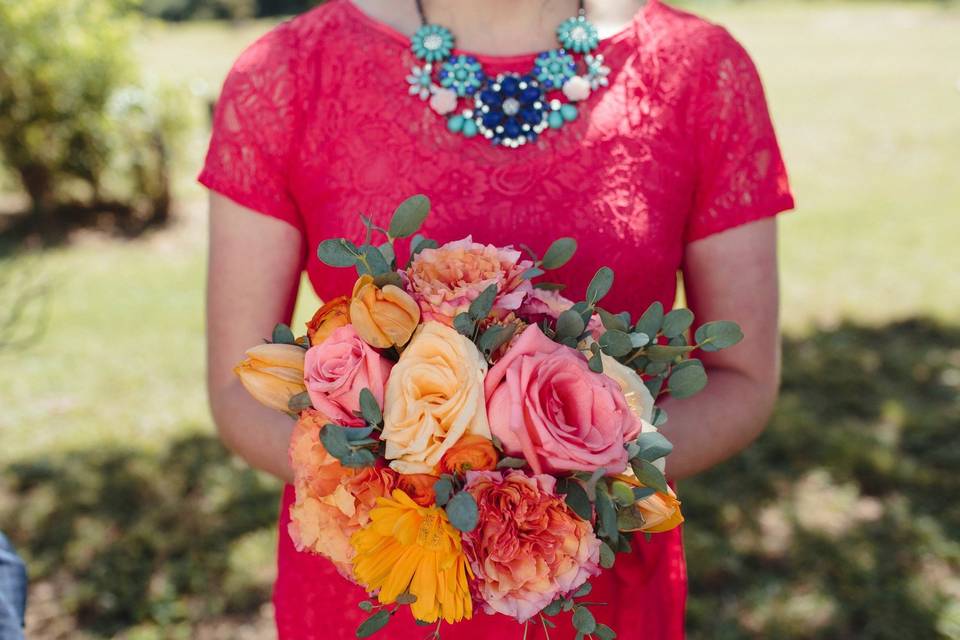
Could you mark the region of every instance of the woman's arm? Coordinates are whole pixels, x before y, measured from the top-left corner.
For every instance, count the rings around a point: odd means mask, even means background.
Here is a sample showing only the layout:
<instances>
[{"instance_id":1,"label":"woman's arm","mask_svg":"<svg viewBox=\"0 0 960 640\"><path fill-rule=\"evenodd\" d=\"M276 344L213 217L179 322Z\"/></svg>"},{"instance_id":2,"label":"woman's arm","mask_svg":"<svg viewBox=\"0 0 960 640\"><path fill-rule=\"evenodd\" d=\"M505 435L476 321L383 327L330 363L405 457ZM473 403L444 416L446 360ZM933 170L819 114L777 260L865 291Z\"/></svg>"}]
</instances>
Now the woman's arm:
<instances>
[{"instance_id":1,"label":"woman's arm","mask_svg":"<svg viewBox=\"0 0 960 640\"><path fill-rule=\"evenodd\" d=\"M740 344L720 352L700 354L710 376L706 390L688 400L668 399L663 405L668 413L668 420L663 429L664 434L674 445L674 451L667 459L667 475L673 480L680 480L712 467L743 449L762 432L772 412L778 392L780 371L779 295L776 242L776 220L772 218L754 222L692 242L687 246L683 268L687 304L701 323L711 320L732 320L741 324L745 337Z\"/></svg>"},{"instance_id":2,"label":"woman's arm","mask_svg":"<svg viewBox=\"0 0 960 640\"><path fill-rule=\"evenodd\" d=\"M225 445L255 467L290 482L292 475L287 453L293 423L290 418L260 404L247 393L232 369L243 357L245 350L271 335L273 326L284 318L288 303L298 287L303 246L300 232L285 222L255 212L211 191L210 202L210 239L207 290L207 383L211 411L221 439Z\"/></svg>"}]
</instances>

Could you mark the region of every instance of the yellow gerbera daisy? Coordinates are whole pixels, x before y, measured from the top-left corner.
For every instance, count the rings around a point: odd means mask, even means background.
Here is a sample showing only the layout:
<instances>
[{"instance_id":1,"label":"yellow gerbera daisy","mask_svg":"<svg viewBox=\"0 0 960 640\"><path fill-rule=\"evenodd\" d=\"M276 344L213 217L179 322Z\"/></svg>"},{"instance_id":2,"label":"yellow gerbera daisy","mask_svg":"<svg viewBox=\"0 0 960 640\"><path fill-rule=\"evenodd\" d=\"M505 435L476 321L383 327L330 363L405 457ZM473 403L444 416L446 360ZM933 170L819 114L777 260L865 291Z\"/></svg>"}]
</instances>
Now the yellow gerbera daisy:
<instances>
[{"instance_id":1,"label":"yellow gerbera daisy","mask_svg":"<svg viewBox=\"0 0 960 640\"><path fill-rule=\"evenodd\" d=\"M408 591L417 599L410 607L415 618L424 622L433 622L440 618L449 623L472 618L472 603L467 580L473 575L462 549L460 533L450 524L444 511L436 507L420 507L403 490L395 489L390 497L377 498L377 506L370 511L370 524L352 536L351 543L356 553L353 561L354 575L357 581L371 591L379 590L378 599L381 604L391 604L403 593Z\"/></svg>"}]
</instances>

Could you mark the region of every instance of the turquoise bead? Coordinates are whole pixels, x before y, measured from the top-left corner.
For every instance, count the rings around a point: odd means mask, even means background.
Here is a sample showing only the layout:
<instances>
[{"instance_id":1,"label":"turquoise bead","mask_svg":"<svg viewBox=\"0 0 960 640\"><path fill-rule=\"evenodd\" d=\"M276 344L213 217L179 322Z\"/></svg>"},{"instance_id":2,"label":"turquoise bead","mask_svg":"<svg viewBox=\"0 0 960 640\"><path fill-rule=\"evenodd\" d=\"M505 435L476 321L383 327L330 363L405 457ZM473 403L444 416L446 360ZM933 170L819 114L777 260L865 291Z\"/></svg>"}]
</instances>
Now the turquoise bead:
<instances>
[{"instance_id":1,"label":"turquoise bead","mask_svg":"<svg viewBox=\"0 0 960 640\"><path fill-rule=\"evenodd\" d=\"M470 138L474 137L478 133L478 129L475 121L470 119L465 119L462 126L462 132L465 137Z\"/></svg>"},{"instance_id":2,"label":"turquoise bead","mask_svg":"<svg viewBox=\"0 0 960 640\"><path fill-rule=\"evenodd\" d=\"M461 131L463 127L465 122L465 118L461 115L454 115L447 121L448 130L454 133L457 133Z\"/></svg>"},{"instance_id":3,"label":"turquoise bead","mask_svg":"<svg viewBox=\"0 0 960 640\"><path fill-rule=\"evenodd\" d=\"M564 123L564 119L559 111L551 111L548 116L548 123L551 129L558 129L562 127Z\"/></svg>"},{"instance_id":4,"label":"turquoise bead","mask_svg":"<svg viewBox=\"0 0 960 640\"><path fill-rule=\"evenodd\" d=\"M570 122L576 119L578 114L578 111L576 107L570 104L563 104L560 108L560 113L565 121Z\"/></svg>"}]
</instances>

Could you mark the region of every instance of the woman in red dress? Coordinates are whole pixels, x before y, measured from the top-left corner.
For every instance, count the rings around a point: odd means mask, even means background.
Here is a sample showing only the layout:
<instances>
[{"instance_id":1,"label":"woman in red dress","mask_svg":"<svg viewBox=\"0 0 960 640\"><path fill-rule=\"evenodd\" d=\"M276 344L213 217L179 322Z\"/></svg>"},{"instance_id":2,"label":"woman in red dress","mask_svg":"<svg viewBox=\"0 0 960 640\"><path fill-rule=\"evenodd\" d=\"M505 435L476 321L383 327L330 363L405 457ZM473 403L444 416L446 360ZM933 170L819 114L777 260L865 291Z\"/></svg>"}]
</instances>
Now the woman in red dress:
<instances>
[{"instance_id":1,"label":"woman in red dress","mask_svg":"<svg viewBox=\"0 0 960 640\"><path fill-rule=\"evenodd\" d=\"M328 298L351 290L352 274L324 267L313 255L318 242L332 236L361 237L360 212L384 222L396 204L413 193L426 193L435 205L424 232L442 243L472 233L476 241L525 243L541 253L552 239L570 235L579 241L577 256L556 275L576 300L599 265L611 266L618 276L604 306L636 315L657 299L668 309L674 302L678 272L683 275L687 302L699 319L733 319L742 325L747 339L733 349L703 356L711 377L707 390L693 399L665 402L670 418L663 432L675 445L666 473L676 483L742 450L762 429L775 401L779 372L779 345L775 215L794 205L758 75L745 51L723 28L654 0L587 1L583 9L599 32L589 94L576 103L576 117L515 149L460 132L430 106L431 82L420 84L410 39L426 17L456 34L455 55L470 56L488 76L529 71L539 51L556 50L556 27L578 10L574 0L333 0L270 31L245 51L229 73L217 106L210 149L199 180L211 190L211 238L208 291L209 387L214 417L223 441L253 466L290 481L287 445L293 423L258 404L244 392L231 370L244 351L292 313L300 275L305 269L319 297ZM631 555L619 556L615 568L592 582L597 617L625 639L674 640L683 637L686 576L680 529L635 541ZM321 558L296 551L286 530L293 489L287 484L280 508L278 574L274 597L280 639L350 638L365 615L355 604L366 596ZM479 639L521 638L522 630L513 620L480 614L443 637ZM405 614L392 621L383 636L405 640L429 634ZM572 627L560 621L551 638L573 638ZM531 625L526 638L545 638L544 629Z\"/></svg>"}]
</instances>

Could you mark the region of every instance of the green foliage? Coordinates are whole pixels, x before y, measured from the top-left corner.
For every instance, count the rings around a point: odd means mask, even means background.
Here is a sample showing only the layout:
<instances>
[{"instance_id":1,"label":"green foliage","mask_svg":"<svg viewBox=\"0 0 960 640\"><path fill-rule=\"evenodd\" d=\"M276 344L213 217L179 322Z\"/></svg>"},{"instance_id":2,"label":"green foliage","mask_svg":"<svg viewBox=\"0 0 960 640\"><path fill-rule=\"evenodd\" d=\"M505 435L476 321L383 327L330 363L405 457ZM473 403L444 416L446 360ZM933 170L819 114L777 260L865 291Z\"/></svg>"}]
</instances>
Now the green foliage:
<instances>
[{"instance_id":1,"label":"green foliage","mask_svg":"<svg viewBox=\"0 0 960 640\"><path fill-rule=\"evenodd\" d=\"M455 528L463 532L469 532L475 529L478 523L478 506L473 496L469 493L465 491L459 491L449 500L444 507L450 522Z\"/></svg>"},{"instance_id":2,"label":"green foliage","mask_svg":"<svg viewBox=\"0 0 960 640\"><path fill-rule=\"evenodd\" d=\"M129 15L129 3L124 0L38 0L34 2L7 2L0 4L0 154L0 159L19 180L37 216L49 218L57 208L67 204L93 206L109 203L143 217L165 219L169 208L170 161L178 133L186 123L180 92L159 87L148 89L138 84L138 74L131 57L130 42L136 23Z\"/></svg>"},{"instance_id":3,"label":"green foliage","mask_svg":"<svg viewBox=\"0 0 960 640\"><path fill-rule=\"evenodd\" d=\"M148 15L172 21L179 21L195 19L241 19L294 14L299 13L319 4L323 0L142 0L141 8Z\"/></svg>"}]
</instances>

